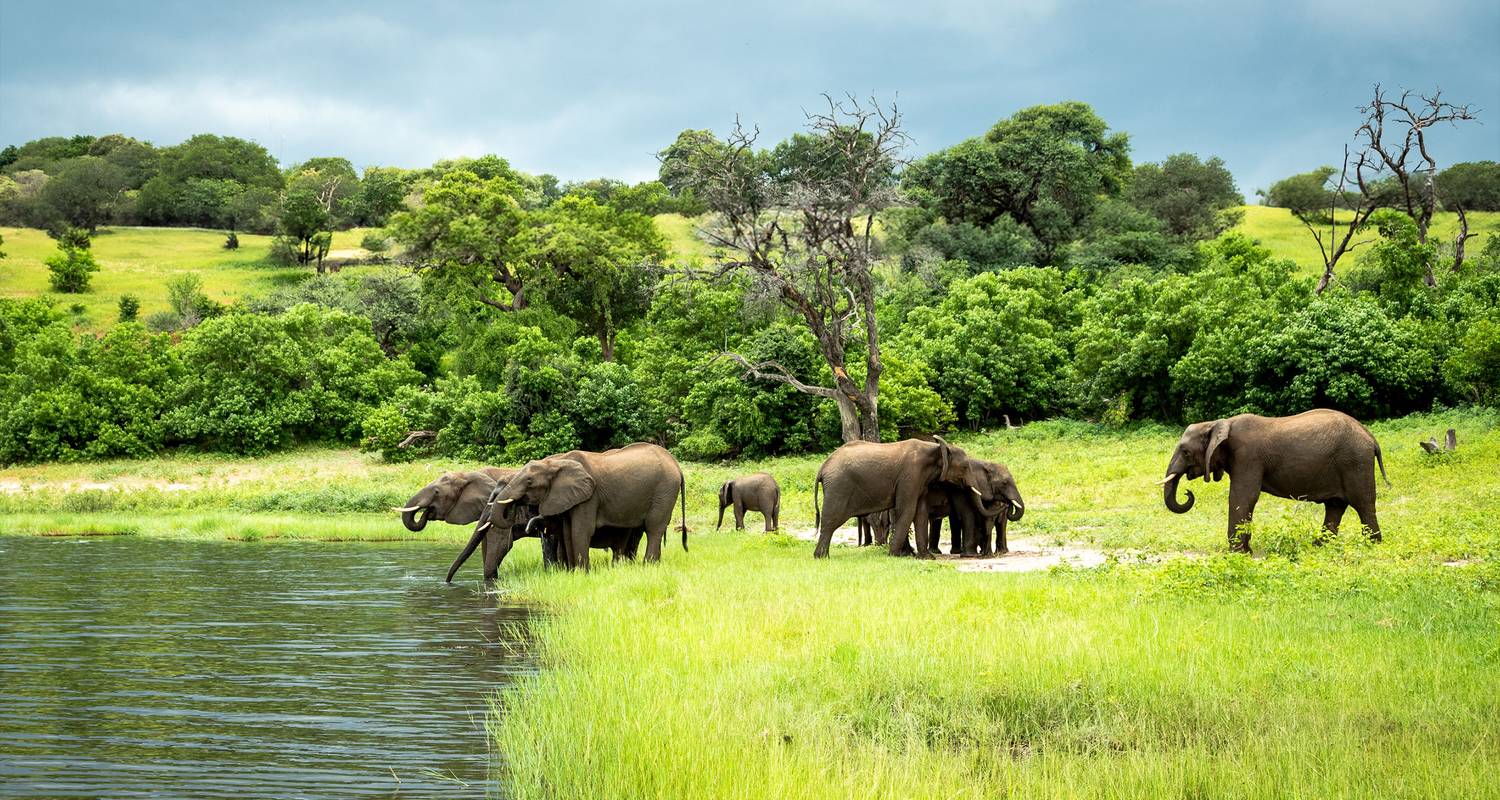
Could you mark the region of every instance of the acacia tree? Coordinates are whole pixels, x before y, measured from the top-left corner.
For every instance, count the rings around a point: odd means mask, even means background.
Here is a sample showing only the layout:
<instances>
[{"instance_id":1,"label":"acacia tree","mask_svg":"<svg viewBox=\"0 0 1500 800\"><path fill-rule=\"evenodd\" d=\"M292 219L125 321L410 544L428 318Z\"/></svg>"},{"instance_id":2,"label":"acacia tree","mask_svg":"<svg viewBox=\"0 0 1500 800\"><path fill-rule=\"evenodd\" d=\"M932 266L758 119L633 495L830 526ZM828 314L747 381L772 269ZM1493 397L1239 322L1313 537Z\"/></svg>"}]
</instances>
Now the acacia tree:
<instances>
[{"instance_id":1,"label":"acacia tree","mask_svg":"<svg viewBox=\"0 0 1500 800\"><path fill-rule=\"evenodd\" d=\"M758 129L747 131L737 122L725 141L691 132L661 154L663 175L695 194L714 215L703 233L720 251L717 279L736 273L749 273L757 288L775 297L808 327L829 370L832 387L806 382L777 361L752 361L733 351L719 354L745 368L743 377L782 382L804 393L835 400L840 413L844 441L879 441L878 396L882 369L876 320L873 269L878 247L873 234L875 215L899 201L897 171L907 139L896 105L862 104L851 96L840 102L825 95L828 110L807 115L808 134L797 134L768 152L754 149ZM851 375L847 361L851 343L863 349L863 377Z\"/></svg>"}]
</instances>

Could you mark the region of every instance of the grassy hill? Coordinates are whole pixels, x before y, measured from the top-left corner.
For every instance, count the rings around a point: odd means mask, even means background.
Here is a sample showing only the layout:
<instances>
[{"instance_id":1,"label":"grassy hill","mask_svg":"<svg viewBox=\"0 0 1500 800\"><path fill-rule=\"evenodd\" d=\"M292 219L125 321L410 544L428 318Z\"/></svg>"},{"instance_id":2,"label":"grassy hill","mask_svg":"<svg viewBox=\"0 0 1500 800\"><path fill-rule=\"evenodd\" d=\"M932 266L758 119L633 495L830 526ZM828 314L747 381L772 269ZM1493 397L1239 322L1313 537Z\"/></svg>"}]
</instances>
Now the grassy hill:
<instances>
[{"instance_id":1,"label":"grassy hill","mask_svg":"<svg viewBox=\"0 0 1500 800\"><path fill-rule=\"evenodd\" d=\"M1245 206L1245 219L1234 229L1253 238L1279 256L1293 260L1306 272L1320 275L1323 264L1318 245L1310 232L1287 209L1258 206ZM1470 232L1479 234L1467 244L1470 253L1477 253L1484 245L1487 237L1500 234L1500 212L1469 212ZM1435 216L1430 233L1431 238L1441 243L1451 243L1458 230L1457 214L1452 213L1440 213ZM1362 251L1354 250L1356 257ZM1340 267L1346 263L1341 258Z\"/></svg>"},{"instance_id":2,"label":"grassy hill","mask_svg":"<svg viewBox=\"0 0 1500 800\"><path fill-rule=\"evenodd\" d=\"M202 280L205 293L214 300L228 302L301 280L313 272L311 267L278 267L265 263L272 237L240 233L238 250L224 250L225 233L217 229L118 227L101 229L92 246L101 270L93 275L91 290L78 296L51 293L45 259L57 251L55 242L39 229L0 228L6 258L0 261L0 296L25 297L47 294L63 310L81 304L80 325L91 328L109 327L117 318L117 304L121 294L133 294L141 300L140 318L168 309L167 284L174 276L195 271ZM364 253L357 246L365 231L358 229L334 233L333 251L350 257Z\"/></svg>"},{"instance_id":3,"label":"grassy hill","mask_svg":"<svg viewBox=\"0 0 1500 800\"><path fill-rule=\"evenodd\" d=\"M81 295L61 295L50 292L44 259L56 251L55 243L38 229L0 228L7 258L0 260L0 296L23 297L47 294L63 309L81 306L77 321L82 327L97 329L110 326L116 318L116 305L121 294L135 294L141 301L141 318L168 308L167 282L180 273L197 272L212 299L229 302L302 280L312 274L311 268L271 266L265 262L272 237L241 233L239 250L223 250L224 233L218 229L114 227L101 229L92 246L102 270L94 274L91 291ZM1277 255L1292 259L1311 275L1320 271L1322 264L1317 245L1305 227L1285 209L1247 206L1244 221L1236 228L1273 250ZM696 235L700 220L666 213L655 218L677 257L705 261L712 257L712 249ZM1469 243L1471 252L1478 252L1487 237L1500 234L1500 212L1471 212L1470 229L1480 235ZM365 229L335 232L333 250L336 255L355 257L365 254L358 246ZM1457 228L1456 214L1438 214L1432 229L1436 240L1450 242Z\"/></svg>"}]
</instances>

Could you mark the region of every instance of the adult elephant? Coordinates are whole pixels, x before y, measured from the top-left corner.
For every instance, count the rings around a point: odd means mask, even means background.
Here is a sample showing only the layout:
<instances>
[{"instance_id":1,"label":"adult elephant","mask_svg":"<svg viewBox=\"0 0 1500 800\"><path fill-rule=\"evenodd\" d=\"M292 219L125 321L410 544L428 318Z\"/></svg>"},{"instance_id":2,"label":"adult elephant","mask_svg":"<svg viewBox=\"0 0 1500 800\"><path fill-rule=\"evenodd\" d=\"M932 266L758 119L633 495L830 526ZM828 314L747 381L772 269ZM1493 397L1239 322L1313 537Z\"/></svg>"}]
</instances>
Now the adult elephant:
<instances>
[{"instance_id":1,"label":"adult elephant","mask_svg":"<svg viewBox=\"0 0 1500 800\"><path fill-rule=\"evenodd\" d=\"M438 520L454 524L468 524L479 520L490 494L498 482L509 479L516 471L492 467L470 472L447 472L425 486L410 498L404 507L391 509L401 514L404 527L413 532L422 531L430 520Z\"/></svg>"},{"instance_id":2,"label":"adult elephant","mask_svg":"<svg viewBox=\"0 0 1500 800\"><path fill-rule=\"evenodd\" d=\"M986 485L992 501L977 507L973 527L965 531L964 553L983 556L1008 553L1007 531L1009 522L1019 521L1025 513L1025 505L1013 475L1006 465L986 460L975 460L972 467L981 476L980 480Z\"/></svg>"},{"instance_id":3,"label":"adult elephant","mask_svg":"<svg viewBox=\"0 0 1500 800\"><path fill-rule=\"evenodd\" d=\"M719 492L719 505L717 529L721 528L725 509L733 506L735 530L743 530L746 510L762 513L765 531L769 533L779 528L780 487L774 477L764 471L726 481L721 486Z\"/></svg>"},{"instance_id":4,"label":"adult elephant","mask_svg":"<svg viewBox=\"0 0 1500 800\"><path fill-rule=\"evenodd\" d=\"M1336 410L1316 409L1293 416L1271 418L1249 414L1188 425L1175 448L1162 483L1165 506L1175 513L1186 513L1196 502L1190 489L1184 503L1177 500L1177 486L1182 477L1221 480L1224 474L1230 475L1228 538L1231 550L1249 552L1249 536L1239 529L1251 519L1261 492L1284 498L1319 502L1325 506L1324 528L1335 534L1345 511L1352 505L1374 541L1382 540L1376 513L1375 465L1386 478L1379 443L1360 422Z\"/></svg>"},{"instance_id":5,"label":"adult elephant","mask_svg":"<svg viewBox=\"0 0 1500 800\"><path fill-rule=\"evenodd\" d=\"M469 559L478 545L483 544L483 579L488 582L497 579L499 567L519 538L538 538L541 543L543 566L550 566L557 563L562 529L562 519L539 516L537 506L521 503L502 504L489 502L479 520L473 535L449 569L445 581L451 583L456 571ZM615 560L634 560L642 534L642 529L603 528L596 531L590 543L591 548L612 549ZM505 488L506 482L498 483L492 495L496 496Z\"/></svg>"},{"instance_id":6,"label":"adult elephant","mask_svg":"<svg viewBox=\"0 0 1500 800\"><path fill-rule=\"evenodd\" d=\"M521 502L536 504L542 517L562 517L563 561L572 568L589 569L589 545L596 531L605 528L642 529L647 539L646 562L660 560L662 543L678 497L682 497L682 546L687 549L684 481L680 467L668 451L653 444L639 443L604 452L572 451L527 463L496 497L496 503L503 505Z\"/></svg>"},{"instance_id":7,"label":"adult elephant","mask_svg":"<svg viewBox=\"0 0 1500 800\"><path fill-rule=\"evenodd\" d=\"M915 522L919 531L926 531L927 521L923 497L932 483L943 481L964 488L988 502L977 476L971 471L968 453L935 436L933 442L911 439L890 443L854 442L843 445L828 457L818 471L814 487L815 520L820 532L814 556L821 559L828 556L834 531L852 517L891 510L894 523L888 545L891 555L900 555L900 547ZM930 557L927 537L917 536L917 557ZM824 504L819 507L818 494L821 487L824 495Z\"/></svg>"}]
</instances>

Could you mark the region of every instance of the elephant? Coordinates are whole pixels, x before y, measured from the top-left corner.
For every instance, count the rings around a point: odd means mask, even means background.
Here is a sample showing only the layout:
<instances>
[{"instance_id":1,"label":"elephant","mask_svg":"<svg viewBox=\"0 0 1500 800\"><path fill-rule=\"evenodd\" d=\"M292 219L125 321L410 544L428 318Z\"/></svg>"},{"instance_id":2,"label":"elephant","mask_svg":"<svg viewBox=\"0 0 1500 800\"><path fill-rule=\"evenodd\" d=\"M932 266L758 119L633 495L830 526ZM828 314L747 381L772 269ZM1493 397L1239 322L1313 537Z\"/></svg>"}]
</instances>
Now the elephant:
<instances>
[{"instance_id":1,"label":"elephant","mask_svg":"<svg viewBox=\"0 0 1500 800\"><path fill-rule=\"evenodd\" d=\"M890 532L890 515L889 510L868 515L857 516L858 537L857 541L859 546L864 546L873 544L886 545Z\"/></svg>"},{"instance_id":2,"label":"elephant","mask_svg":"<svg viewBox=\"0 0 1500 800\"><path fill-rule=\"evenodd\" d=\"M965 531L964 553L985 556L992 554L998 555L1008 553L1007 529L1009 522L1019 521L1025 513L1025 504L1012 474L1006 465L986 460L974 460L974 469L983 476L981 480L987 483L992 502L977 510L974 528Z\"/></svg>"},{"instance_id":3,"label":"elephant","mask_svg":"<svg viewBox=\"0 0 1500 800\"><path fill-rule=\"evenodd\" d=\"M1261 492L1284 498L1322 503L1325 507L1324 528L1335 534L1346 510L1353 505L1372 541L1382 541L1376 513L1374 468L1378 463L1382 479L1388 484L1379 444L1365 426L1346 414L1331 409L1316 409L1288 417L1269 417L1247 414L1189 425L1180 438L1161 484L1166 507L1175 513L1186 513L1195 504L1194 494L1188 489L1185 503L1177 500L1177 486L1182 477L1221 480L1224 474L1230 475L1228 537L1231 550L1249 552L1249 536L1239 529L1250 520Z\"/></svg>"},{"instance_id":4,"label":"elephant","mask_svg":"<svg viewBox=\"0 0 1500 800\"><path fill-rule=\"evenodd\" d=\"M759 512L763 515L765 533L779 530L780 488L774 477L764 471L726 481L719 489L719 505L717 530L722 527L725 507L733 506L735 530L744 530L744 515L747 510Z\"/></svg>"},{"instance_id":5,"label":"elephant","mask_svg":"<svg viewBox=\"0 0 1500 800\"><path fill-rule=\"evenodd\" d=\"M891 555L901 555L901 546L914 523L920 531L927 527L926 509L922 499L931 483L942 481L967 489L987 503L990 499L971 467L968 453L935 436L933 442L911 439L891 443L853 442L839 447L821 465L814 483L815 519L820 533L813 557L828 557L833 532L850 518L890 510L895 523L887 545ZM926 536L918 536L916 556L923 558L931 557ZM820 507L818 499L820 488L824 491L824 505Z\"/></svg>"},{"instance_id":6,"label":"elephant","mask_svg":"<svg viewBox=\"0 0 1500 800\"><path fill-rule=\"evenodd\" d=\"M412 532L422 531L429 520L440 520L456 525L473 523L479 519L489 496L498 481L507 480L515 474L514 470L489 467L480 470L467 472L448 472L425 486L409 499L406 506L392 510L401 513L404 526Z\"/></svg>"},{"instance_id":7,"label":"elephant","mask_svg":"<svg viewBox=\"0 0 1500 800\"><path fill-rule=\"evenodd\" d=\"M495 498L501 506L519 502L537 504L540 516L561 518L562 561L571 568L589 569L589 546L596 532L606 528L642 529L647 539L646 562L659 561L663 540L679 496L682 501L682 546L687 550L684 473L669 452L654 444L638 443L600 453L576 450L527 463Z\"/></svg>"},{"instance_id":8,"label":"elephant","mask_svg":"<svg viewBox=\"0 0 1500 800\"><path fill-rule=\"evenodd\" d=\"M478 545L483 544L483 577L486 582L495 580L500 565L513 547L516 538L531 536L542 538L544 565L555 561L555 547L549 549L546 539L532 529L531 523L539 519L536 506L520 503L499 505L494 502L495 497L509 482L513 475L496 483L486 499L485 505L471 538L449 569L444 582L451 583L456 572L472 554Z\"/></svg>"}]
</instances>

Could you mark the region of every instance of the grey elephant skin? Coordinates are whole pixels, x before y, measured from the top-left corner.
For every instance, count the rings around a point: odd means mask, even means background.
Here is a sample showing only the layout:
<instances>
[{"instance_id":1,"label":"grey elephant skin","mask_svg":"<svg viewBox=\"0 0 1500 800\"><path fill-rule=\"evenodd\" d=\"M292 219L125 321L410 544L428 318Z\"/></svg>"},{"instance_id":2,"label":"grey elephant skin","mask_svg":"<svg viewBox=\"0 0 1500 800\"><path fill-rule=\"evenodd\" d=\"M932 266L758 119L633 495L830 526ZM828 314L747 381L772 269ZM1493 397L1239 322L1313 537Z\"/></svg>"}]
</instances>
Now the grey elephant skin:
<instances>
[{"instance_id":1,"label":"grey elephant skin","mask_svg":"<svg viewBox=\"0 0 1500 800\"><path fill-rule=\"evenodd\" d=\"M1385 478L1380 446L1371 433L1358 421L1336 410L1317 409L1287 417L1265 417L1249 414L1189 425L1180 438L1162 481L1165 506L1174 513L1186 513L1196 502L1192 491L1186 491L1186 502L1177 500L1178 483L1182 478L1220 481L1224 475L1230 476L1228 538L1231 550L1250 552L1249 536L1240 527L1251 520L1261 492L1284 498L1322 503L1325 507L1324 527L1335 534L1345 511L1352 506L1374 542L1382 540L1376 513L1375 466Z\"/></svg>"},{"instance_id":2,"label":"grey elephant skin","mask_svg":"<svg viewBox=\"0 0 1500 800\"><path fill-rule=\"evenodd\" d=\"M498 482L493 490L471 538L449 569L445 580L450 583L458 570L473 553L478 545L483 544L483 580L490 582L497 578L498 570L518 538L537 538L541 542L543 566L549 567L557 563L563 526L562 519L541 517L537 506L523 503L500 504L494 501L510 482L506 479ZM616 560L634 560L644 529L603 528L596 531L590 542L592 548L611 549Z\"/></svg>"},{"instance_id":3,"label":"grey elephant skin","mask_svg":"<svg viewBox=\"0 0 1500 800\"><path fill-rule=\"evenodd\" d=\"M480 517L497 482L513 475L516 470L489 467L474 471L445 473L422 488L408 500L404 507L392 509L401 513L404 526L412 532L422 531L430 520L438 520L457 525L476 522Z\"/></svg>"},{"instance_id":4,"label":"grey elephant skin","mask_svg":"<svg viewBox=\"0 0 1500 800\"><path fill-rule=\"evenodd\" d=\"M734 518L735 530L744 530L744 516L747 511L760 512L764 517L764 531L769 532L779 529L780 487L773 476L763 471L727 480L720 486L717 530L722 527L725 509L732 506Z\"/></svg>"},{"instance_id":5,"label":"grey elephant skin","mask_svg":"<svg viewBox=\"0 0 1500 800\"><path fill-rule=\"evenodd\" d=\"M1008 553L1007 522L1019 521L1024 514L1025 506L1013 476L1006 465L979 459L971 459L971 468L990 500L983 503L971 492L947 483L938 483L931 486L923 499L929 519L929 547L932 552L939 552L942 521L947 518L950 525L950 554L977 557Z\"/></svg>"},{"instance_id":6,"label":"grey elephant skin","mask_svg":"<svg viewBox=\"0 0 1500 800\"><path fill-rule=\"evenodd\" d=\"M660 559L663 540L678 498L682 498L682 546L687 549L684 481L680 466L667 450L653 444L639 443L601 453L576 450L527 463L496 497L496 503L504 505L521 502L537 505L540 517L561 519L562 561L571 568L589 569L589 545L596 532L608 528L643 531L647 541L645 560L651 563Z\"/></svg>"},{"instance_id":7,"label":"grey elephant skin","mask_svg":"<svg viewBox=\"0 0 1500 800\"><path fill-rule=\"evenodd\" d=\"M814 485L815 520L820 534L813 556L820 559L828 556L834 531L851 518L891 510L894 525L887 545L892 555L902 555L901 548L914 522L919 530L926 530L928 522L923 498L932 484L941 481L966 489L988 502L967 453L935 436L933 442L911 439L890 443L854 442L843 445L832 453L820 467ZM930 557L927 536L918 536L917 557ZM823 505L819 505L818 496L821 488L824 498Z\"/></svg>"}]
</instances>

